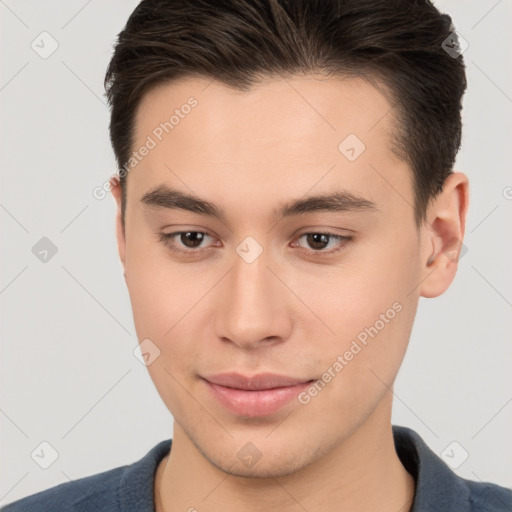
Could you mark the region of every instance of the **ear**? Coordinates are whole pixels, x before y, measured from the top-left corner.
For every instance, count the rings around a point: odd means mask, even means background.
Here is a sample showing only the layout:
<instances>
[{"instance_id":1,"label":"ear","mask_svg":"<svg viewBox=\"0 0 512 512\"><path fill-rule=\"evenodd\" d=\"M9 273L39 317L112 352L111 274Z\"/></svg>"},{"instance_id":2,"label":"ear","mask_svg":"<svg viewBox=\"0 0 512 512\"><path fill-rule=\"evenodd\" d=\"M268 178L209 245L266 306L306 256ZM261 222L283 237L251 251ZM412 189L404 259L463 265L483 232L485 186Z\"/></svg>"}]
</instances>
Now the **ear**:
<instances>
[{"instance_id":1,"label":"ear","mask_svg":"<svg viewBox=\"0 0 512 512\"><path fill-rule=\"evenodd\" d=\"M449 287L455 276L461 251L464 247L462 243L465 230L466 219L469 202L469 185L468 178L463 173L455 172L448 176L441 191L428 208L426 219L421 228L421 234L422 282L419 289L421 296L429 298L439 296Z\"/></svg>"},{"instance_id":2,"label":"ear","mask_svg":"<svg viewBox=\"0 0 512 512\"><path fill-rule=\"evenodd\" d=\"M122 193L119 178L115 175L110 178L110 188L113 196L117 204L116 223L116 234L119 257L123 266L123 274L126 280L126 245L125 232L122 221Z\"/></svg>"}]
</instances>

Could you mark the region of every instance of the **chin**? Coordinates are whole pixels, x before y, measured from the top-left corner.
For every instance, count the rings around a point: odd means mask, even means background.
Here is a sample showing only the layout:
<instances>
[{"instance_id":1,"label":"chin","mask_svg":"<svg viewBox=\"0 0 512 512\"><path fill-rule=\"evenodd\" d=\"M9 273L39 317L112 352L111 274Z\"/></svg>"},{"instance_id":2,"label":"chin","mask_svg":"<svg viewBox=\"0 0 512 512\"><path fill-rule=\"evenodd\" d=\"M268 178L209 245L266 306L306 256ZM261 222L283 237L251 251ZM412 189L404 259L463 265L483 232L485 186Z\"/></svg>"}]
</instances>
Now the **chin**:
<instances>
[{"instance_id":1,"label":"chin","mask_svg":"<svg viewBox=\"0 0 512 512\"><path fill-rule=\"evenodd\" d=\"M245 478L262 478L283 477L294 473L305 468L321 458L323 454L329 451L329 446L322 447L317 445L307 446L304 440L297 439L294 443L288 443L283 439L277 439L273 442L260 440L256 438L253 444L251 440L233 443L237 446L208 446L206 450L201 446L196 445L204 458L211 464L223 472L233 476Z\"/></svg>"}]
</instances>

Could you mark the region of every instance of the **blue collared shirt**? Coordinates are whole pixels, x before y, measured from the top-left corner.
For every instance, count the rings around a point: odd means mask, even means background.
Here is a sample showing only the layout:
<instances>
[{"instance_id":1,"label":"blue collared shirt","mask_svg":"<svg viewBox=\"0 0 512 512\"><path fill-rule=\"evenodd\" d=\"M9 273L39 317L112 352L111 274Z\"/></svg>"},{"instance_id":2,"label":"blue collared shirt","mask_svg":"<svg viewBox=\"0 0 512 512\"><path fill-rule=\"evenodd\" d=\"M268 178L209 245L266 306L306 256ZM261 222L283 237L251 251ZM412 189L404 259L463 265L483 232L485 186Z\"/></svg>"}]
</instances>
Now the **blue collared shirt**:
<instances>
[{"instance_id":1,"label":"blue collared shirt","mask_svg":"<svg viewBox=\"0 0 512 512\"><path fill-rule=\"evenodd\" d=\"M16 501L2 508L0 512L153 512L155 508L153 499L154 475L159 463L169 452L172 440L168 439L157 444L146 455L136 462L100 473L61 484ZM405 427L393 426L393 434L397 453L403 465L414 478L416 483L415 495L411 512L512 512L512 490L491 483L470 481L457 476L425 443L415 431Z\"/></svg>"}]
</instances>

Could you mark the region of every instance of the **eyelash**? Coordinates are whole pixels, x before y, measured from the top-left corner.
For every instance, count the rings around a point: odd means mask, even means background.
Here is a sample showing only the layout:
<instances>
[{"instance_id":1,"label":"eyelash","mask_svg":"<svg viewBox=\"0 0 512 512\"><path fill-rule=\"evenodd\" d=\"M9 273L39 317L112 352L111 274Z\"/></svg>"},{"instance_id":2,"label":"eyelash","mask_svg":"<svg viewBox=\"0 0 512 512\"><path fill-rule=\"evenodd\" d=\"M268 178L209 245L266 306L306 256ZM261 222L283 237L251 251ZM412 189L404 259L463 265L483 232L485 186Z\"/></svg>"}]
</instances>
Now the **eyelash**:
<instances>
[{"instance_id":1,"label":"eyelash","mask_svg":"<svg viewBox=\"0 0 512 512\"><path fill-rule=\"evenodd\" d=\"M303 233L297 238L299 239L305 236L315 234L328 236L331 239L337 239L340 243L333 249L327 251L323 250L312 250L306 251L312 256L320 257L332 255L344 249L353 242L353 236L344 236L328 232L320 231L318 232L309 232ZM159 241L168 249L175 254L182 255L194 255L202 251L208 251L209 249L205 248L185 250L174 247L170 242L173 238L186 233L198 233L209 236L208 233L200 231L190 231L179 231L171 233L159 233Z\"/></svg>"}]
</instances>

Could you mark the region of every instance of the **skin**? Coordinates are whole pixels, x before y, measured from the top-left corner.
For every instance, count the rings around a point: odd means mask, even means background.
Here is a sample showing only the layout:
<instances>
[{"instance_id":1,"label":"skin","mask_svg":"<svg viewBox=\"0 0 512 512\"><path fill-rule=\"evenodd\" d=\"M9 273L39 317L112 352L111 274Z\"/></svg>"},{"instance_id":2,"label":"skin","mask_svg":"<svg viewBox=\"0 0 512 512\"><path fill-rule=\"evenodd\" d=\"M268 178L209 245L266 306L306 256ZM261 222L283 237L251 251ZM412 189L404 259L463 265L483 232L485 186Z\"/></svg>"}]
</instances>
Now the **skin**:
<instances>
[{"instance_id":1,"label":"skin","mask_svg":"<svg viewBox=\"0 0 512 512\"><path fill-rule=\"evenodd\" d=\"M172 451L157 468L154 491L157 511L267 511L409 511L414 495L414 481L396 456L391 428L392 387L409 341L419 297L435 297L446 291L457 271L453 240L463 240L468 200L468 179L463 173L453 173L428 209L427 220L419 229L414 223L412 170L390 150L395 117L389 99L363 79L309 75L266 80L243 93L203 78L184 79L152 89L144 96L137 114L134 147L140 147L155 128L192 95L199 103L128 175L125 230L121 221L121 190L115 179L110 183L117 206L117 238L139 341L149 338L162 352L148 367L151 378L174 419ZM210 393L200 376L231 371L249 375L268 372L318 380L349 347L357 335L398 302L403 308L306 406L294 399L275 414L258 418L241 417L226 410ZM376 209L345 212L316 211L275 221L271 210L290 200L342 189L375 202ZM146 192L163 183L214 203L226 213L225 221L186 211L144 206L140 201ZM175 255L158 240L159 232L203 231L209 235L192 247L177 236L173 245L196 254ZM348 134L356 134L367 148L354 162L349 161L337 148ZM260 256L249 264L235 250L250 235L264 248ZM345 247L335 238L317 246L303 234L327 232L354 237ZM236 455L250 441L262 456L249 468ZM341 250L328 256L313 255L339 246Z\"/></svg>"}]
</instances>

